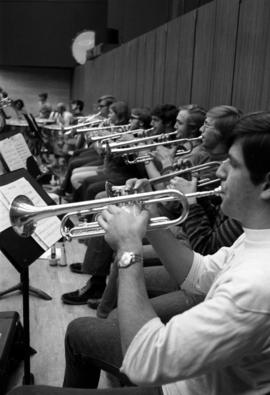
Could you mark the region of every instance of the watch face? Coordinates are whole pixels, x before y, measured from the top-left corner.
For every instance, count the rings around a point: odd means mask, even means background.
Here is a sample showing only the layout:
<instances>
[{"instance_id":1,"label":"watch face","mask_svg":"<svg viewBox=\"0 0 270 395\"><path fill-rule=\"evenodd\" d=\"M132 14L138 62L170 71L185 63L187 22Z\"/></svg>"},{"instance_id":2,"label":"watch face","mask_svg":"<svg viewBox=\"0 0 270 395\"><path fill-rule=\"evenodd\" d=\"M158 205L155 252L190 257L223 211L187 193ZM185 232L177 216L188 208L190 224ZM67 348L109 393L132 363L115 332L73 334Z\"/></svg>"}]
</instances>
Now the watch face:
<instances>
[{"instance_id":1,"label":"watch face","mask_svg":"<svg viewBox=\"0 0 270 395\"><path fill-rule=\"evenodd\" d=\"M133 264L137 262L142 262L143 258L139 255L137 255L132 252L124 252L118 262L118 267L120 268L124 268L128 267Z\"/></svg>"},{"instance_id":2,"label":"watch face","mask_svg":"<svg viewBox=\"0 0 270 395\"><path fill-rule=\"evenodd\" d=\"M124 252L121 257L118 264L120 268L121 267L127 267L132 264L132 259L134 256L134 254L129 252Z\"/></svg>"}]
</instances>

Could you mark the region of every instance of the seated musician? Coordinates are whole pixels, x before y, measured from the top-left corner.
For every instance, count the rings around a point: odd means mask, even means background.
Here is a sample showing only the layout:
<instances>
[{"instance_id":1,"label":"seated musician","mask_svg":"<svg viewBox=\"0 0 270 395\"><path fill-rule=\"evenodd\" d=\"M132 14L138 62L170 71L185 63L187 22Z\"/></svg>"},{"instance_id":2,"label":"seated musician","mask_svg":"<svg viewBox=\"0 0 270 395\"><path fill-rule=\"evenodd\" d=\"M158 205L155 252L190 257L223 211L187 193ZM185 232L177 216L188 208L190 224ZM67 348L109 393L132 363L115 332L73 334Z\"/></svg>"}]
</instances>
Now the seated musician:
<instances>
[{"instance_id":1,"label":"seated musician","mask_svg":"<svg viewBox=\"0 0 270 395\"><path fill-rule=\"evenodd\" d=\"M75 168L80 167L86 165L99 165L103 163L103 159L98 154L94 148L92 143L90 146L86 148L78 149L80 150L75 151L73 156L68 163L68 167L66 172L65 177L61 186L61 190L63 194L72 192L72 186L70 180L72 172ZM110 105L117 100L111 95L104 95L98 99L97 104L97 110L99 114L101 123L108 118L109 111Z\"/></svg>"},{"instance_id":2,"label":"seated musician","mask_svg":"<svg viewBox=\"0 0 270 395\"><path fill-rule=\"evenodd\" d=\"M127 166L123 158L121 157L115 157L107 153L104 158L104 162L102 166L97 169L97 174L89 177L85 179L80 187L74 192L74 201L91 200L95 198L96 194L105 190L105 183L108 179L112 184L120 185L124 184L127 179L134 176L139 177L142 175L139 167L135 165ZM121 101L113 103L110 107L110 115L109 117L112 124L119 126L128 124L130 116L130 111L126 103Z\"/></svg>"},{"instance_id":3,"label":"seated musician","mask_svg":"<svg viewBox=\"0 0 270 395\"><path fill-rule=\"evenodd\" d=\"M93 275L82 288L62 295L62 299L65 303L74 304L87 304L92 308L96 308L100 301L106 285L106 279L110 271L111 263L113 259L113 251L102 238L94 238L87 241L88 246L82 266L76 264L74 268L76 272L84 272ZM236 224L229 222L227 230L227 223L222 226L226 218L219 219L217 203L220 201L214 201L215 205L209 203L209 199L199 203L201 208L200 215L204 215L204 227L199 226L200 220L200 216L196 216L196 221L193 221L188 233L182 231L182 227L176 227L174 230L176 237L183 239L199 252L205 252L207 246L212 248L209 253L219 248L223 245L228 245L236 239L242 231L240 227ZM227 154L227 144L225 144L231 133L234 118L234 124L240 117L236 116L232 119L230 112L227 118L222 111L219 111L220 117L216 116L216 120L220 128L222 128L224 136L217 130L211 130L209 134L205 129L205 139L207 147L212 147L212 150L223 154L223 159L225 159ZM146 270L149 275L148 289L152 296L156 293L157 286L154 283L158 276L153 276L153 270L150 268ZM200 238L200 239L191 236L198 226ZM167 216L172 210L171 206L166 212ZM170 289L165 287L163 291L169 291ZM228 229L229 236L225 233ZM162 190L166 185L162 184ZM193 122L200 117L196 117ZM202 119L200 119L200 124L202 123ZM236 109L233 112L235 115ZM152 282L151 277L154 279Z\"/></svg>"},{"instance_id":4,"label":"seated musician","mask_svg":"<svg viewBox=\"0 0 270 395\"><path fill-rule=\"evenodd\" d=\"M79 99L74 99L76 100L72 100L71 105L71 112L74 118L82 117L84 115L83 112L84 107L84 103L83 101Z\"/></svg>"},{"instance_id":5,"label":"seated musician","mask_svg":"<svg viewBox=\"0 0 270 395\"><path fill-rule=\"evenodd\" d=\"M149 129L151 126L151 113L150 109L146 108L133 108L131 109L130 122L130 126L131 130L142 129Z\"/></svg>"},{"instance_id":6,"label":"seated musician","mask_svg":"<svg viewBox=\"0 0 270 395\"><path fill-rule=\"evenodd\" d=\"M95 339L88 325L90 318L78 319L70 324L66 337L66 369L64 386L76 388L92 388L97 386L100 368L119 374L124 384L128 379L140 388L130 388L128 394L144 394L143 389L145 385L149 394L166 394L193 395L197 394L266 395L270 393L270 322L269 291L270 271L269 261L270 247L270 113L261 112L245 115L235 126L230 144L229 157L221 165L217 173L221 180L222 211L241 222L244 232L231 247L221 248L216 254L204 256L195 252L176 242L169 229L150 232L148 236L168 270L185 292L206 296L204 301L181 314L176 315L165 324L160 320L147 296L143 276L142 239L146 232L150 213L145 210L129 211L122 207L109 206L101 215L99 222L106 232L106 239L117 252L115 263L119 268L118 307L119 329L107 321L98 320ZM45 392L36 388L36 394L69 394L68 389L56 390L50 387ZM13 395L24 394L23 389L13 391ZM84 393L97 393L88 389ZM100 344L95 343L96 338L100 338ZM98 326L104 330L98 332Z\"/></svg>"},{"instance_id":7,"label":"seated musician","mask_svg":"<svg viewBox=\"0 0 270 395\"><path fill-rule=\"evenodd\" d=\"M66 107L64 103L58 103L55 110L50 113L49 119L53 120L56 124L62 127L65 127L70 125L71 123L72 125L73 117L71 112L67 111Z\"/></svg>"},{"instance_id":8,"label":"seated musician","mask_svg":"<svg viewBox=\"0 0 270 395\"><path fill-rule=\"evenodd\" d=\"M27 112L25 108L24 103L22 99L17 99L13 101L12 106L15 112L17 120L25 120L25 118L24 114L28 113Z\"/></svg>"},{"instance_id":9,"label":"seated musician","mask_svg":"<svg viewBox=\"0 0 270 395\"><path fill-rule=\"evenodd\" d=\"M190 104L192 105L180 106L175 123L175 127L177 132L176 138L180 139L197 138L200 134L200 129L204 122L205 118L205 110L199 106ZM161 173L165 173L166 170L172 170L172 167L177 149L177 145L173 146L170 148L160 145L162 146L158 146L155 152L153 152L154 161L150 161L145 164L147 173L150 178L158 177ZM193 154L191 151L191 155Z\"/></svg>"},{"instance_id":10,"label":"seated musician","mask_svg":"<svg viewBox=\"0 0 270 395\"><path fill-rule=\"evenodd\" d=\"M48 93L41 93L38 95L39 99L39 118L45 119L49 118L50 115L52 111L52 107L48 100Z\"/></svg>"},{"instance_id":11,"label":"seated musician","mask_svg":"<svg viewBox=\"0 0 270 395\"><path fill-rule=\"evenodd\" d=\"M125 102L116 102L111 105L109 112L108 121L111 126L126 125L129 121L127 119L130 113L127 113L129 110ZM82 166L73 170L71 178L71 183L74 189L75 190L79 188L82 184L84 180L92 176L96 176L98 174L99 168L98 166L90 165L85 165L87 166ZM103 152L99 150L97 143L92 143L94 148L101 157L103 157ZM109 125L107 131L102 130L102 134L110 134L110 129Z\"/></svg>"},{"instance_id":12,"label":"seated musician","mask_svg":"<svg viewBox=\"0 0 270 395\"><path fill-rule=\"evenodd\" d=\"M227 149L226 143L228 134L228 130L232 127L241 114L241 112L236 108L232 106L223 105L221 106L214 107L207 112L205 122L201 125L199 129L202 135L202 143L196 146L191 153L180 157L180 161L175 157L164 147L158 147L154 155L155 159L159 161L163 171L158 172L153 163L147 164L147 171L151 174L150 178L154 177L158 177L160 173L165 174L172 171L175 163L179 162L179 167L181 170L188 161L188 166L193 166L202 164L211 161L218 161L223 160L226 155ZM196 118L198 122L197 127L202 120L202 117L198 117L201 110L195 107L194 111L197 116ZM181 113L184 111L191 111L184 108L184 110L180 110L178 117L181 119ZM177 122L176 127L179 128L180 126Z\"/></svg>"},{"instance_id":13,"label":"seated musician","mask_svg":"<svg viewBox=\"0 0 270 395\"><path fill-rule=\"evenodd\" d=\"M92 275L90 279L87 282L85 286L80 289L66 293L62 295L62 300L64 303L77 305L78 304L86 304L88 301L96 307L102 295L106 285L106 280L112 259L113 251L104 240L103 238L95 238L87 240L87 251L86 251L83 263L74 263L70 265L70 270L79 273L88 273ZM135 108L131 110L130 121L132 130L135 130L139 128L145 129L149 129L151 121L150 110L143 108ZM140 168L141 164L136 166ZM142 170L138 170L143 174Z\"/></svg>"}]
</instances>

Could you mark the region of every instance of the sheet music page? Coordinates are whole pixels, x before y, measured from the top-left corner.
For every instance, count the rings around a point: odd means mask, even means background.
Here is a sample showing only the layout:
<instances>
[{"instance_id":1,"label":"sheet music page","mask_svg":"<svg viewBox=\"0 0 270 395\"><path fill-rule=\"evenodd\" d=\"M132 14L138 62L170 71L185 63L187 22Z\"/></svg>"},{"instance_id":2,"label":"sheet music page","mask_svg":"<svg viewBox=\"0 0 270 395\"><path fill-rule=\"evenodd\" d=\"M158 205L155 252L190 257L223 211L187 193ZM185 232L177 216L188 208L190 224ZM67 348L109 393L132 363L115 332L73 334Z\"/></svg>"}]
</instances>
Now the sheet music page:
<instances>
[{"instance_id":1,"label":"sheet music page","mask_svg":"<svg viewBox=\"0 0 270 395\"><path fill-rule=\"evenodd\" d=\"M55 216L38 221L36 229L32 236L37 243L45 250L49 248L57 241L61 238L60 227L61 221ZM20 178L20 179L6 185L0 186L0 191L4 196L4 197L9 204L10 205L14 198L20 195L25 195L32 201L34 206L46 206L45 202L36 191L28 181L24 178ZM9 207L8 210L9 213Z\"/></svg>"},{"instance_id":2,"label":"sheet music page","mask_svg":"<svg viewBox=\"0 0 270 395\"><path fill-rule=\"evenodd\" d=\"M25 169L26 167L26 162L29 156L30 158L32 155L26 142L22 134L21 133L17 133L9 138L9 139L14 145L18 153L24 164Z\"/></svg>"},{"instance_id":3,"label":"sheet music page","mask_svg":"<svg viewBox=\"0 0 270 395\"><path fill-rule=\"evenodd\" d=\"M5 230L11 226L9 215L9 204L7 200L5 198L1 192L0 194L0 232L1 232Z\"/></svg>"},{"instance_id":4,"label":"sheet music page","mask_svg":"<svg viewBox=\"0 0 270 395\"><path fill-rule=\"evenodd\" d=\"M0 142L0 150L1 154L5 161L10 171L16 170L25 167L23 162L16 149L14 145L8 140L10 139L5 139L1 141Z\"/></svg>"}]
</instances>

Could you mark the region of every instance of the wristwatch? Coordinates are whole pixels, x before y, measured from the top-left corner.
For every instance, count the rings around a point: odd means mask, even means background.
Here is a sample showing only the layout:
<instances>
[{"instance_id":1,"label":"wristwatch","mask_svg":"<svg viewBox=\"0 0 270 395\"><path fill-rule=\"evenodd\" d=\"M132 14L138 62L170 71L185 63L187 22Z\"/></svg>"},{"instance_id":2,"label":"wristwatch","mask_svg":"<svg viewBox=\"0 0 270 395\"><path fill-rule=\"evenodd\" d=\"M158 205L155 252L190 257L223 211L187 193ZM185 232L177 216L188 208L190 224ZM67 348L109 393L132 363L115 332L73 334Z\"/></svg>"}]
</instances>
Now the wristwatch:
<instances>
[{"instance_id":1,"label":"wristwatch","mask_svg":"<svg viewBox=\"0 0 270 395\"><path fill-rule=\"evenodd\" d=\"M123 252L121 256L117 261L117 264L118 268L126 268L136 263L143 263L143 257L140 255L136 254L132 252Z\"/></svg>"}]
</instances>

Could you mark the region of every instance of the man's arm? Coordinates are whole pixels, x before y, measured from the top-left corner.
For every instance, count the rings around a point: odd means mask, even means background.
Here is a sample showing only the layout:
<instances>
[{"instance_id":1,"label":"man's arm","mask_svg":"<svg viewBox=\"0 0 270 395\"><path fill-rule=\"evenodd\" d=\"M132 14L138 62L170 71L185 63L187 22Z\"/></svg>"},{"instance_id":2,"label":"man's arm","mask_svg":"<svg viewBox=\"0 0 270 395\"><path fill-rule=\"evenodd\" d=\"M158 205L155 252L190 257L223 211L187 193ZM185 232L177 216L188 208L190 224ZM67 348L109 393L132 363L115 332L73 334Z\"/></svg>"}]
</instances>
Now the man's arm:
<instances>
[{"instance_id":1,"label":"man's arm","mask_svg":"<svg viewBox=\"0 0 270 395\"><path fill-rule=\"evenodd\" d=\"M142 263L137 262L126 268L119 268L119 283L118 310L121 334L123 354L138 331L150 320L156 316L151 304L149 301L145 287ZM124 252L132 252L138 255L142 255L142 240L145 234L149 217L147 211L143 210L142 212L135 206L133 210L122 207L109 206L98 219L99 224L105 229L105 239L117 253L116 264ZM175 278L178 277L180 283L184 280L192 264L193 258L193 252L180 244L169 231L155 231L151 237L153 241L154 246L157 246L157 251L161 254L161 258L174 275ZM183 260L183 270L181 270L182 265L177 256L178 252ZM181 252L183 246L184 252Z\"/></svg>"},{"instance_id":2,"label":"man's arm","mask_svg":"<svg viewBox=\"0 0 270 395\"><path fill-rule=\"evenodd\" d=\"M118 313L121 336L121 340L123 355L125 353L131 342L136 334L148 321L157 316L148 297L145 285L143 267L142 263L136 263L126 268L119 269L118 302ZM184 281L191 267L193 260L193 252L182 243L177 241L172 233L168 230L160 230L158 231L149 232L150 237L148 238L155 249L162 262L168 271L176 281L180 284ZM141 255L142 246L139 248L131 245L131 246L122 247L124 251L131 251ZM117 254L121 257L121 249Z\"/></svg>"},{"instance_id":3,"label":"man's arm","mask_svg":"<svg viewBox=\"0 0 270 395\"><path fill-rule=\"evenodd\" d=\"M167 230L160 230L152 231L148 232L147 237L149 241L152 245L161 261L173 278L174 278L180 286L187 276L192 265L194 254L192 250L179 240L177 240L171 231L166 229Z\"/></svg>"}]
</instances>

